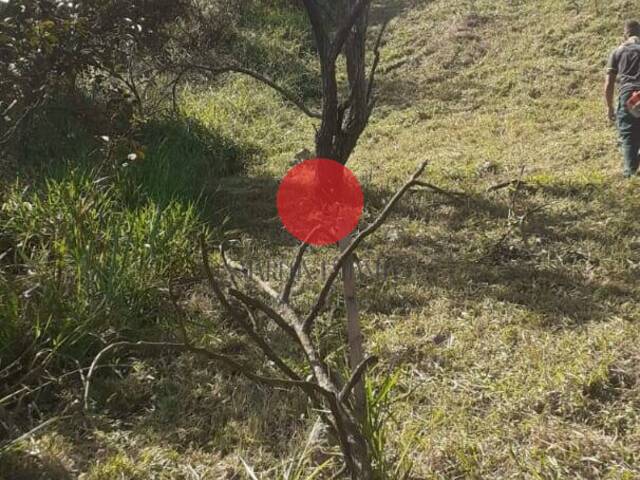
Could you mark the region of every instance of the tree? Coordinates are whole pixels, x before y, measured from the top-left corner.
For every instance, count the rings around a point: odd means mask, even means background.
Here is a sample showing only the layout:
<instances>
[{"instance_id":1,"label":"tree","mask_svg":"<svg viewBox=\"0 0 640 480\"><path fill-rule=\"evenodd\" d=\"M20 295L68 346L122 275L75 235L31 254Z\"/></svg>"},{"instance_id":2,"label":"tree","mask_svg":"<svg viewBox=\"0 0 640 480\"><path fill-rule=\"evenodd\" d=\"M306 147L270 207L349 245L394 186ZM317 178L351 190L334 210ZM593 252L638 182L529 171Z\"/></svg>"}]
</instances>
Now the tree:
<instances>
[{"instance_id":1,"label":"tree","mask_svg":"<svg viewBox=\"0 0 640 480\"><path fill-rule=\"evenodd\" d=\"M371 477L369 453L361 431L366 415L365 395L363 374L371 359L365 359L356 292L353 252L365 236L359 235L354 238L348 237L340 242L340 257L318 297L317 303L302 322L289 304L289 294L302 258L306 250L306 244L300 247L289 281L280 298L280 313L275 311L234 291L239 300L246 302L247 308L262 306L262 311L274 320L300 344L312 368L316 383L314 387L308 385L302 388L317 403L328 402L332 415L324 420L338 436L347 466L354 479L366 479ZM305 114L320 121L315 140L315 156L346 164L369 121L375 104L374 89L375 76L380 57L380 47L386 24L381 27L372 49L373 61L367 75L367 43L371 0L302 0L301 4L309 18L318 58L323 107L317 113L305 105L304 101L266 76L242 65L181 64L181 74L191 68L217 75L230 72L248 75L276 90ZM323 308L337 275L342 270L343 288L347 317L348 348L352 378L335 399L337 389L311 342L310 334L316 318ZM346 86L338 83L339 60L342 55L346 72ZM212 282L212 286L222 304L227 304L221 289ZM353 389L355 395L353 412L346 405L347 398ZM256 280L266 293L276 293L264 282ZM264 347L258 335L251 335L257 343ZM272 358L276 365L284 367L283 363Z\"/></svg>"},{"instance_id":2,"label":"tree","mask_svg":"<svg viewBox=\"0 0 640 480\"><path fill-rule=\"evenodd\" d=\"M331 159L346 164L369 120L375 104L373 92L375 76L380 57L380 45L386 25L381 26L373 51L374 59L368 77L366 71L367 36L370 0L345 0L332 15L330 7L312 0L303 0L312 26L318 51L322 81L322 107L321 124L316 136L316 153L319 157ZM342 265L343 289L347 314L347 330L350 365L353 370L364 361L363 339L356 294L354 260L352 255L347 254ZM344 98L340 100L337 76L337 60L342 52L345 58L348 84ZM364 385L362 380L355 385L356 413L360 419L364 419L366 412ZM350 238L345 238L339 245L343 254L348 251ZM330 25L335 24L335 18L346 19L332 29Z\"/></svg>"},{"instance_id":3,"label":"tree","mask_svg":"<svg viewBox=\"0 0 640 480\"><path fill-rule=\"evenodd\" d=\"M145 342L112 344L97 355L87 378L85 400L87 404L91 373L102 355L116 346L154 346L186 350L224 364L254 381L276 386L294 387L303 391L316 408L342 452L346 469L353 480L369 480L373 478L371 450L365 433L366 409L363 379L367 369L377 360L373 357L365 357L356 296L353 254L363 241L383 224L396 204L409 189L420 184L418 178L426 168L424 163L397 192L374 222L355 235L340 242L340 252L311 308L303 316L291 299L291 293L308 246L305 242L300 245L288 277L281 292L243 266L228 259L223 245L220 252L231 286L227 288L209 265L209 256L205 239L200 239L204 268L212 291L235 324L240 327L271 363L280 376L256 374L256 368L230 357L195 346L189 339L185 328L181 328L185 343L175 344ZM209 63L206 58L171 61L175 73L174 90L183 75L193 70L210 75L233 73L247 75L271 87L307 115L320 121L315 138L316 156L346 164L368 122L375 104L373 92L376 71L380 56L379 50L385 26L381 27L372 49L373 58L367 74L367 42L368 22L371 0L344 0L333 2L317 0L301 0L311 25L318 57L322 97L322 111L316 112L295 94L260 72L232 61ZM316 321L323 311L336 280L342 271L346 310L351 374L345 382L334 376L313 337ZM313 375L306 379L287 364L286 360L276 353L267 336L258 327L257 315L265 317L276 324L291 340L306 360ZM339 84L339 65L346 69L346 85Z\"/></svg>"},{"instance_id":4,"label":"tree","mask_svg":"<svg viewBox=\"0 0 640 480\"><path fill-rule=\"evenodd\" d=\"M369 121L375 105L374 86L376 73L380 58L380 47L387 23L382 25L371 49L373 58L367 74L367 43L371 0L301 0L301 4L307 14L313 33L318 60L322 99L321 111L317 112L305 105L305 101L266 75L233 61L223 61L218 57L211 59L206 56L174 63L177 74L175 86L185 72L195 70L212 75L232 73L247 75L275 90L309 117L320 120L315 139L315 153L317 157L334 160L342 164L346 164ZM348 256L343 263L343 287L347 312L347 326L350 362L352 369L363 361L363 342L355 286L354 259ZM358 417L365 418L364 383L355 384ZM342 86L338 80L340 56L344 57L347 82ZM348 237L339 243L339 248L344 252L352 238Z\"/></svg>"},{"instance_id":5,"label":"tree","mask_svg":"<svg viewBox=\"0 0 640 480\"><path fill-rule=\"evenodd\" d=\"M291 297L292 288L300 271L307 244L301 244L294 259L286 282L280 291L246 267L228 258L223 243L220 247L220 255L229 281L222 282L209 263L209 252L203 235L200 240L204 270L212 291L233 323L256 345L277 373L262 374L257 367L234 357L195 345L190 339L185 325L180 325L183 343L149 342L119 342L108 345L94 359L86 377L84 399L85 409L89 409L89 392L92 376L102 356L117 347L168 348L192 353L221 364L255 382L275 387L298 389L305 393L340 448L344 459L344 471L348 472L352 480L373 480L372 451L365 430L364 420L358 417L354 388L362 381L367 369L377 362L377 358L367 355L353 370L346 381L336 378L313 335L318 318L342 269L365 239L377 231L385 222L395 206L411 188L424 185L419 179L426 167L425 161L395 194L374 221L358 233L334 262L319 293L305 315L299 312ZM259 315L271 322L292 341L298 351L304 356L312 374L308 377L290 367L285 359L274 350L267 334L260 327Z\"/></svg>"}]
</instances>

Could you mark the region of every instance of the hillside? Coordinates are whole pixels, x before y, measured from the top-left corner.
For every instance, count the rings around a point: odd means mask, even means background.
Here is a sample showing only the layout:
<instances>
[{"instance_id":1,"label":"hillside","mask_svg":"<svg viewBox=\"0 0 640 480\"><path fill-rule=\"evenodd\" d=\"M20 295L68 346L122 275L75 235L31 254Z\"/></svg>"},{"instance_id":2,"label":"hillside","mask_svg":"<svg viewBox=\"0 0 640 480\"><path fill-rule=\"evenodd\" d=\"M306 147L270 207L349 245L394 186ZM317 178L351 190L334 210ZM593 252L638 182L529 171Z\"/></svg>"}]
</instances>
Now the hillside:
<instances>
[{"instance_id":1,"label":"hillside","mask_svg":"<svg viewBox=\"0 0 640 480\"><path fill-rule=\"evenodd\" d=\"M606 479L640 478L640 249L640 180L623 181L615 131L606 119L601 87L606 55L620 40L623 19L640 16L640 5L628 0L592 1L386 0L375 3L373 24L391 20L382 53L377 112L349 164L364 185L367 222L422 159L430 161L425 180L464 195L451 197L428 191L413 192L359 254L362 266L385 266L385 274L364 273L359 278L359 292L369 350L381 358L373 384L395 375L386 443L390 456L412 461L411 479ZM239 455L263 478L281 478L289 460L297 457L311 424L304 398L288 391L262 388L185 355L138 356L122 353L117 359L131 366L124 374L101 377L94 386L99 401L93 418L59 405L50 410L65 417L0 461L0 479L246 479ZM242 158L245 164L220 180L186 172L169 207L160 242L147 248L163 253L123 272L125 279L114 291L138 289L136 274L155 289L164 288L159 279L176 271L197 271L197 253L189 242L204 220L214 237L234 240L231 254L257 265L289 263L295 242L281 229L272 197L295 152L312 144L313 125L271 91L245 78L231 77L213 88L190 87L182 95L184 113L203 129L225 138L219 154ZM116 193L113 198L135 198L125 237L134 238L153 222L168 178L176 175L153 166L142 171L144 187ZM180 285L180 304L199 325L219 317L201 281ZM284 26L264 35L267 48L296 36ZM218 346L224 329L218 324L199 330L204 340ZM65 405L81 399L81 385L69 385L57 400ZM54 210L73 192L43 188ZM333 257L334 251L316 248L309 255L310 268ZM139 297L159 316L156 294L140 288ZM191 203L201 192L192 182L204 183L207 201ZM173 154L154 146L151 132L148 155ZM310 274L302 286L315 289L320 281ZM32 225L16 202L11 213ZM113 312L127 312L128 303L109 305ZM333 318L341 319L342 305L334 301ZM94 207L108 217L109 204ZM198 167L184 159L184 170ZM153 202L140 201L142 190Z\"/></svg>"}]
</instances>

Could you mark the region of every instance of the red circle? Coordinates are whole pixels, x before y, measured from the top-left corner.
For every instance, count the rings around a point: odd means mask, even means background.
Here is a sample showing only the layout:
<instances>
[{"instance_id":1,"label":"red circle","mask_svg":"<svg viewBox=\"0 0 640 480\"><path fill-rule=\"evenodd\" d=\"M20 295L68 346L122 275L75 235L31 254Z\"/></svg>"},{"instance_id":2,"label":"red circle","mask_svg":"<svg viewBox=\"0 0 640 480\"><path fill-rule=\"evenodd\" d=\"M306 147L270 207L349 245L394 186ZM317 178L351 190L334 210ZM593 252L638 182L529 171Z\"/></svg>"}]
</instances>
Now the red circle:
<instances>
[{"instance_id":1,"label":"red circle","mask_svg":"<svg viewBox=\"0 0 640 480\"><path fill-rule=\"evenodd\" d=\"M290 169L282 181L277 193L277 207L280 218L287 231L303 242L319 246L335 243L351 233L358 223L363 210L364 198L360 185L356 177L348 168L333 160L318 158L304 161Z\"/></svg>"}]
</instances>

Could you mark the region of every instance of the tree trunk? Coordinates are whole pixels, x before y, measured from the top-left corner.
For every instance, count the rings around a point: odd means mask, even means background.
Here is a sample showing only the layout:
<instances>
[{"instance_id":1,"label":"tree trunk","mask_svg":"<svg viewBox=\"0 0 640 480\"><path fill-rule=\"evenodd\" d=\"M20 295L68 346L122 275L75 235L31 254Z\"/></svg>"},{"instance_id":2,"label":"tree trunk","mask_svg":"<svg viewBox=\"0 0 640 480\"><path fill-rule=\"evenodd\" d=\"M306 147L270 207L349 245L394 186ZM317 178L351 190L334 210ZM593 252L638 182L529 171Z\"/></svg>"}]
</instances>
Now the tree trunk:
<instances>
[{"instance_id":1,"label":"tree trunk","mask_svg":"<svg viewBox=\"0 0 640 480\"><path fill-rule=\"evenodd\" d=\"M343 289L346 314L346 322L349 356L349 363L352 371L364 360L363 336L361 328L356 291L356 275L353 255L351 255L344 264L342 269L343 281ZM355 406L355 413L362 424L366 418L366 401L364 381L362 379L354 388ZM341 252L347 248L353 239L350 234L339 242L339 247Z\"/></svg>"},{"instance_id":2,"label":"tree trunk","mask_svg":"<svg viewBox=\"0 0 640 480\"><path fill-rule=\"evenodd\" d=\"M334 405L333 413L336 420L340 423L345 434L340 440L341 447L346 465L350 475L351 480L373 480L373 473L371 457L366 438L362 435L360 426L353 422L353 416L347 415L341 406Z\"/></svg>"},{"instance_id":3,"label":"tree trunk","mask_svg":"<svg viewBox=\"0 0 640 480\"><path fill-rule=\"evenodd\" d=\"M359 440L354 439L350 446L351 448L351 456L352 458L350 470L351 480L373 480L373 474L371 458L369 452L365 439L361 437Z\"/></svg>"}]
</instances>

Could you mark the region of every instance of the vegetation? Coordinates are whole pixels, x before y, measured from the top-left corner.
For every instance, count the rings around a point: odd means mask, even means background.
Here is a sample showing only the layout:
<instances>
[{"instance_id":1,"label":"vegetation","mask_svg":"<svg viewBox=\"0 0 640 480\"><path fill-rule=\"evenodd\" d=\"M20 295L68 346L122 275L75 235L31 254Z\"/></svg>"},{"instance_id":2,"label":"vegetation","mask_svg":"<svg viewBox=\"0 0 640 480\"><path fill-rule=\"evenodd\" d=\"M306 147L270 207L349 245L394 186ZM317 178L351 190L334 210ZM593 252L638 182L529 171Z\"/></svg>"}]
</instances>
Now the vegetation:
<instances>
[{"instance_id":1,"label":"vegetation","mask_svg":"<svg viewBox=\"0 0 640 480\"><path fill-rule=\"evenodd\" d=\"M619 40L622 19L640 15L637 6L622 0L606 2L409 1L376 2L370 20L374 28L390 18L380 66L378 107L350 163L364 185L367 205L364 223L371 220L421 159L430 160L425 179L461 196L419 190L407 197L384 227L360 248L359 297L368 350L381 359L366 387L376 470L381 478L427 478L636 478L640 473L638 282L638 182L622 180L614 133L606 122L600 87L605 56ZM83 375L73 369L86 368L105 343L124 338L174 340L184 317L191 337L230 354L253 355L214 302L203 283L196 238L205 230L212 242L226 238L231 256L256 265L290 264L293 242L280 227L272 200L278 181L300 148L311 148L314 124L278 95L252 79L229 74L204 83L194 73L180 93L180 116L168 110L105 132L103 114L67 100L28 126L26 140L2 159L0 281L0 436L14 438L49 419L58 419L0 454L0 478L287 478L327 478L338 468L330 445L303 449L315 418L304 397L291 391L262 387L193 356L152 350L117 351L93 377L90 417L81 412ZM304 79L315 70L305 18L287 3L257 6L269 15L241 12L233 32L268 72L313 104L319 92ZM311 249L300 285L300 301L310 303L323 280L314 274L336 254L328 249ZM344 344L344 333L333 325L345 315L338 295L318 322L323 343L330 350ZM333 358L346 366L345 352L336 350ZM378 264L386 265L386 275L374 273ZM280 63L287 53L299 60ZM35 366L37 378L23 378ZM286 356L287 343L277 345Z\"/></svg>"}]
</instances>

